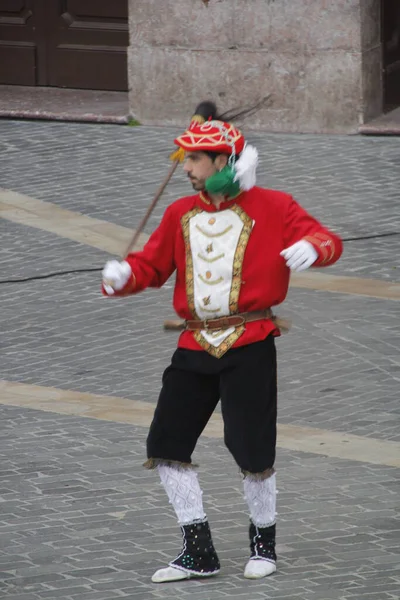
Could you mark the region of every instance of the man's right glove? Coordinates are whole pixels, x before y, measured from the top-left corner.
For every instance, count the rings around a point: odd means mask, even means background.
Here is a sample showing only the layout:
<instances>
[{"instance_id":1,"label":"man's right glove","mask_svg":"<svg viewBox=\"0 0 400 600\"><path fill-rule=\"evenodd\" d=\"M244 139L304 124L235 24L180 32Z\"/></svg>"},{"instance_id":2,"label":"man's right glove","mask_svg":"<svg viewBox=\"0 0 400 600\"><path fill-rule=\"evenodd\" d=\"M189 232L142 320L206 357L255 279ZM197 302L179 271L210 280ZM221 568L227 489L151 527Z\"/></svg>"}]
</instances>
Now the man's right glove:
<instances>
[{"instance_id":1,"label":"man's right glove","mask_svg":"<svg viewBox=\"0 0 400 600\"><path fill-rule=\"evenodd\" d=\"M125 261L119 262L116 260L112 260L107 262L102 272L103 283L104 291L109 295L113 295L115 291L119 291L123 289L133 274L129 263Z\"/></svg>"}]
</instances>

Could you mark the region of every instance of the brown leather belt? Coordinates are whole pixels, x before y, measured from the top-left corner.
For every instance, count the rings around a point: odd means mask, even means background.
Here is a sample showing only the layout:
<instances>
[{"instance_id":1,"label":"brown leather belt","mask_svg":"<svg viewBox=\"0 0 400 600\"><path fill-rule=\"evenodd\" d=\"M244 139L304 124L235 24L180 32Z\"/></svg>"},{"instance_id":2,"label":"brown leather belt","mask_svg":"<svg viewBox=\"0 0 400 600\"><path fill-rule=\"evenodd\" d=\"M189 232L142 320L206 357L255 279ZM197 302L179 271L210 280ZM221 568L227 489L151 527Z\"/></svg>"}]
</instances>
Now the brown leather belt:
<instances>
[{"instance_id":1,"label":"brown leather belt","mask_svg":"<svg viewBox=\"0 0 400 600\"><path fill-rule=\"evenodd\" d=\"M238 327L246 323L265 319L269 319L272 317L272 313L271 309L265 309L267 310L241 313L224 317L214 318L202 320L185 320L185 329L193 331L205 330L206 331L225 330L234 327Z\"/></svg>"},{"instance_id":2,"label":"brown leather belt","mask_svg":"<svg viewBox=\"0 0 400 600\"><path fill-rule=\"evenodd\" d=\"M255 311L237 314L223 317L200 320L172 321L167 321L163 324L165 329L198 331L204 330L206 331L225 330L231 327L238 327L243 325L246 323L261 320L266 320L270 319L275 321L276 319L270 308L260 311Z\"/></svg>"}]
</instances>

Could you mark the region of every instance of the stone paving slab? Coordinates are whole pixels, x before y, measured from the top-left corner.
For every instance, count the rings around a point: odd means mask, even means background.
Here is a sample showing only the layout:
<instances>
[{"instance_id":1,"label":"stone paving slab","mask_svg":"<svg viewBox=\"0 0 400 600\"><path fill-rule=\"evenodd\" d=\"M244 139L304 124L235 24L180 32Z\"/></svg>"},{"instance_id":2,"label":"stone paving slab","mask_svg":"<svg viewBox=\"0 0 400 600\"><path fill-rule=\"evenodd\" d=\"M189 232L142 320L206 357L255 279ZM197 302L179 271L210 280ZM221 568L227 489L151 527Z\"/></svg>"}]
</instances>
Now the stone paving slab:
<instances>
[{"instance_id":1,"label":"stone paving slab","mask_svg":"<svg viewBox=\"0 0 400 600\"><path fill-rule=\"evenodd\" d=\"M0 216L5 222L9 222L48 232L54 235L99 249L115 256L125 257L128 246L130 251L143 247L149 236L145 233L140 233L133 249L132 242L133 232L131 228L118 225L62 208L55 204L36 199L26 195L0 188ZM30 251L29 246L26 251Z\"/></svg>"},{"instance_id":2,"label":"stone paving slab","mask_svg":"<svg viewBox=\"0 0 400 600\"><path fill-rule=\"evenodd\" d=\"M126 425L1 406L1 453L0 574L2 597L17 600L50 598L103 600L121 598L144 600L155 598L196 598L205 600L217 598L305 598L349 600L369 598L379 600L396 598L400 576L396 534L400 531L396 487L396 469L282 450L278 454L279 574L261 582L248 582L241 577L247 554L247 518L241 490L241 478L221 440L202 439L195 453L207 511L222 564L221 576L210 581L187 581L158 586L149 582L153 570L162 565L179 550L180 534L155 472L143 471L145 429Z\"/></svg>"},{"instance_id":3,"label":"stone paving slab","mask_svg":"<svg viewBox=\"0 0 400 600\"><path fill-rule=\"evenodd\" d=\"M337 275L344 274L352 275L357 277L374 278L393 281L400 281L400 257L397 250L400 245L400 236L391 236L382 238L351 241L345 243L344 252L340 261L331 267L329 267L329 273Z\"/></svg>"},{"instance_id":4,"label":"stone paving slab","mask_svg":"<svg viewBox=\"0 0 400 600\"><path fill-rule=\"evenodd\" d=\"M387 113L383 114L378 117L359 127L359 132L365 135L393 135L400 136L400 107Z\"/></svg>"},{"instance_id":5,"label":"stone paving slab","mask_svg":"<svg viewBox=\"0 0 400 600\"><path fill-rule=\"evenodd\" d=\"M109 123L117 123L124 124L128 122L130 117L128 92L121 92L97 90L72 89L36 86L0 85L0 117L34 119L49 119L65 121L75 121Z\"/></svg>"},{"instance_id":6,"label":"stone paving slab","mask_svg":"<svg viewBox=\"0 0 400 600\"><path fill-rule=\"evenodd\" d=\"M45 231L25 226L3 219L0 223L1 255L1 267L0 280L27 278L54 273L54 272L97 267L101 268L110 257L108 253L96 249L85 244L81 244Z\"/></svg>"}]
</instances>

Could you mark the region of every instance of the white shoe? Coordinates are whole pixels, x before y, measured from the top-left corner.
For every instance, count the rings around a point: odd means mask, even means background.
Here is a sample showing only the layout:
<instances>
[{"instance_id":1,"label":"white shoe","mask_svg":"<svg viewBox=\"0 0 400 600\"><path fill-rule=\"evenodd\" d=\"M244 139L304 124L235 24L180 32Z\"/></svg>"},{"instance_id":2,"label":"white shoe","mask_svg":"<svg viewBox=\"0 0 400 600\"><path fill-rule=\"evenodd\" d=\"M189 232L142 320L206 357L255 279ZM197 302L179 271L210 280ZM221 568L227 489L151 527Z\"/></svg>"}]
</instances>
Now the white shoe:
<instances>
[{"instance_id":1,"label":"white shoe","mask_svg":"<svg viewBox=\"0 0 400 600\"><path fill-rule=\"evenodd\" d=\"M170 566L157 570L153 575L151 579L155 583L159 583L175 581L186 579L189 579L191 575L190 573L180 569Z\"/></svg>"},{"instance_id":2,"label":"white shoe","mask_svg":"<svg viewBox=\"0 0 400 600\"><path fill-rule=\"evenodd\" d=\"M255 559L250 559L246 565L244 572L244 577L248 579L257 579L265 577L272 574L276 571L276 566L275 562L254 558Z\"/></svg>"}]
</instances>

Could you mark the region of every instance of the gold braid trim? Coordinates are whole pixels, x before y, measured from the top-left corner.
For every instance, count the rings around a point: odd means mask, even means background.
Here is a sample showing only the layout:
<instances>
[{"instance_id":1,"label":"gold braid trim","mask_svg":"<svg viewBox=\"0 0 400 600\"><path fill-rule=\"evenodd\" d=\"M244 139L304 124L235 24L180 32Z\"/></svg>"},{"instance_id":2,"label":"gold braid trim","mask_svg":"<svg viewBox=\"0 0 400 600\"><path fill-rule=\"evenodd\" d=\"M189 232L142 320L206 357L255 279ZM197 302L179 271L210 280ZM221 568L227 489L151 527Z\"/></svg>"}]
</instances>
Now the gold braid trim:
<instances>
[{"instance_id":1,"label":"gold braid trim","mask_svg":"<svg viewBox=\"0 0 400 600\"><path fill-rule=\"evenodd\" d=\"M333 240L330 236L326 234L321 232L314 233L316 234L305 236L303 239L311 243L319 249L320 255L320 260L319 265L322 266L330 262L334 256L335 252L335 244Z\"/></svg>"},{"instance_id":2,"label":"gold braid trim","mask_svg":"<svg viewBox=\"0 0 400 600\"><path fill-rule=\"evenodd\" d=\"M181 223L185 245L186 253L186 293L188 302L188 306L193 318L195 319L199 319L195 309L194 288L194 283L193 260L190 243L190 221L194 216L203 211L200 207L196 207L181 217Z\"/></svg>"},{"instance_id":3,"label":"gold braid trim","mask_svg":"<svg viewBox=\"0 0 400 600\"><path fill-rule=\"evenodd\" d=\"M232 225L227 226L223 231L214 233L208 233L201 228L200 226L196 224L196 229L205 236L209 238L216 238L221 237L230 231L233 227Z\"/></svg>"},{"instance_id":4,"label":"gold braid trim","mask_svg":"<svg viewBox=\"0 0 400 600\"><path fill-rule=\"evenodd\" d=\"M173 460L166 459L152 458L148 458L142 466L147 469L152 470L160 466L166 466L178 469L187 470L191 470L197 468L198 466L197 464L187 463L182 462Z\"/></svg>"}]
</instances>

